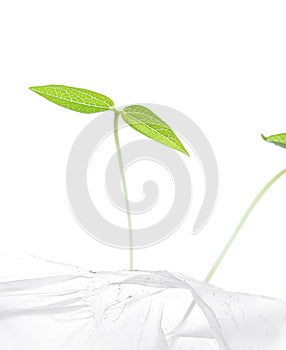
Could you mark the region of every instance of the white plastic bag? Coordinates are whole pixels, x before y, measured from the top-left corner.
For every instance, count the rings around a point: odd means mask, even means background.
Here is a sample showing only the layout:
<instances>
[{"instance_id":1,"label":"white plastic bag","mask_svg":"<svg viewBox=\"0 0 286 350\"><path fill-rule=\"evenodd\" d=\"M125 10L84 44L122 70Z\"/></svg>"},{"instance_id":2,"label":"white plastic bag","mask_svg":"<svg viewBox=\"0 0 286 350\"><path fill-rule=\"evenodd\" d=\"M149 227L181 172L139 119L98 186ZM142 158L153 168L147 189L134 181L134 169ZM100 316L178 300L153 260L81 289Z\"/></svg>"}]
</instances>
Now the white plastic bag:
<instances>
[{"instance_id":1,"label":"white plastic bag","mask_svg":"<svg viewBox=\"0 0 286 350\"><path fill-rule=\"evenodd\" d=\"M0 270L0 349L15 350L155 350L286 350L286 301L251 295L227 292L205 283L199 282L180 274L165 272L131 271L107 272L88 272L76 267L43 261L35 258L24 258L12 263L2 260ZM198 306L184 324L178 326L192 299L192 294Z\"/></svg>"}]
</instances>

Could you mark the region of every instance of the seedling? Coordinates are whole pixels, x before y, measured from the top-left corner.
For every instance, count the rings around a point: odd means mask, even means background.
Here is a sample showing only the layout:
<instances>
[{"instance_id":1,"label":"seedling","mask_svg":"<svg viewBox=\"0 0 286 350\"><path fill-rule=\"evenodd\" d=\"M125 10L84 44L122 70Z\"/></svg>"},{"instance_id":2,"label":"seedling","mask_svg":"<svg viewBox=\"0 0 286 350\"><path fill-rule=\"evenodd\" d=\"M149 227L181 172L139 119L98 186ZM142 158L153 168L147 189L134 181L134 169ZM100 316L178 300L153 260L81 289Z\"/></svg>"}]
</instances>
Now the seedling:
<instances>
[{"instance_id":1,"label":"seedling","mask_svg":"<svg viewBox=\"0 0 286 350\"><path fill-rule=\"evenodd\" d=\"M231 236L229 240L225 246L204 280L207 284L211 280L217 270L225 257L227 253L233 244L242 228L247 219L253 210L264 195L272 186L278 180L286 173L286 167L277 174L265 185L252 202L239 222L235 230ZM286 148L286 133L280 133L282 134L277 134L266 137L262 134L261 135L262 139L266 141L274 144L279 147ZM193 301L180 324L180 325L188 318L192 311L196 303Z\"/></svg>"},{"instance_id":2,"label":"seedling","mask_svg":"<svg viewBox=\"0 0 286 350\"><path fill-rule=\"evenodd\" d=\"M117 153L118 162L120 170L126 209L129 233L130 269L133 270L133 240L132 225L128 194L123 162L120 145L118 131L118 120L120 116L132 128L150 138L168 147L181 152L188 156L189 154L179 139L169 125L168 125L148 108L140 105L131 105L126 107L121 110L117 110L114 106L114 102L106 96L99 93L84 89L71 87L60 85L48 85L46 86L40 86L30 87L31 90L50 101L65 108L78 112L88 114L97 113L110 110L114 112L114 135Z\"/></svg>"}]
</instances>

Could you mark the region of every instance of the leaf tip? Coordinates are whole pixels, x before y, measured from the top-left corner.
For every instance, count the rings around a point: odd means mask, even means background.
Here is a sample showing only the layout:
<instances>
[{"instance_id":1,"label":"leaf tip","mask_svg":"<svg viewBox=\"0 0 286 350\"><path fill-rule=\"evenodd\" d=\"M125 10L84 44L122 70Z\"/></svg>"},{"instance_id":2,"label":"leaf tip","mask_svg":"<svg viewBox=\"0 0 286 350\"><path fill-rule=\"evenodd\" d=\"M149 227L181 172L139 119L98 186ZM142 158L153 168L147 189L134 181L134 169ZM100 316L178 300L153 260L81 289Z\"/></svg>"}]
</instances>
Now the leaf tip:
<instances>
[{"instance_id":1,"label":"leaf tip","mask_svg":"<svg viewBox=\"0 0 286 350\"><path fill-rule=\"evenodd\" d=\"M34 92L37 92L37 86L32 86L28 88L30 90Z\"/></svg>"},{"instance_id":2,"label":"leaf tip","mask_svg":"<svg viewBox=\"0 0 286 350\"><path fill-rule=\"evenodd\" d=\"M190 157L190 155L186 149L184 147L184 150L182 152L188 157Z\"/></svg>"},{"instance_id":3,"label":"leaf tip","mask_svg":"<svg viewBox=\"0 0 286 350\"><path fill-rule=\"evenodd\" d=\"M261 138L265 141L267 141L267 137L262 134L261 133Z\"/></svg>"}]
</instances>

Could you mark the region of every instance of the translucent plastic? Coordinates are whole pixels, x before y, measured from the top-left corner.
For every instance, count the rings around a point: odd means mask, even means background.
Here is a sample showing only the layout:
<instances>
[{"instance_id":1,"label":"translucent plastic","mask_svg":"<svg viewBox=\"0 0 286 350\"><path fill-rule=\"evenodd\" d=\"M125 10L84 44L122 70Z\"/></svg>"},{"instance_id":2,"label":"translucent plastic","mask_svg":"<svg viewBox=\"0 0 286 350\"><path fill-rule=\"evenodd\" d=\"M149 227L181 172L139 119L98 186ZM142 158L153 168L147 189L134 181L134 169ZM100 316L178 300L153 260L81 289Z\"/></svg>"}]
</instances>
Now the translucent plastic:
<instances>
[{"instance_id":1,"label":"translucent plastic","mask_svg":"<svg viewBox=\"0 0 286 350\"><path fill-rule=\"evenodd\" d=\"M79 268L32 258L1 261L0 276L0 349L13 350L142 350L286 350L286 301L251 295L227 292L215 287L176 273L140 271L99 272L85 271ZM197 306L185 323L180 322L194 296Z\"/></svg>"}]
</instances>

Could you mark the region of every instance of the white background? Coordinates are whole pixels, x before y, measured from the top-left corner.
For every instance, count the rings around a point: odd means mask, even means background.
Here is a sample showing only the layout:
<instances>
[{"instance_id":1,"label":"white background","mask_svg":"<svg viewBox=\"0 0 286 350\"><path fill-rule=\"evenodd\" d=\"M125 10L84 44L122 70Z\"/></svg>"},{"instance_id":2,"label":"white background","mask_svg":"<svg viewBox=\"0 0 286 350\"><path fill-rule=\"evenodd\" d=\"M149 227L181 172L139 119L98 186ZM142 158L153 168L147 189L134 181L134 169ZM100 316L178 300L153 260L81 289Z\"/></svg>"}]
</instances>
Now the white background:
<instances>
[{"instance_id":1,"label":"white background","mask_svg":"<svg viewBox=\"0 0 286 350\"><path fill-rule=\"evenodd\" d=\"M105 246L90 238L80 227L70 212L65 189L65 171L67 159L73 142L82 129L96 116L80 115L48 103L28 90L29 86L55 83L87 88L109 95L117 105L145 102L168 105L190 116L204 131L213 147L218 161L220 176L220 191L216 209L209 223L198 236L191 236L191 226L183 225L177 233L159 245L135 252L135 267L139 269L163 269L182 272L202 280L249 204L266 182L286 165L286 151L265 143L260 138L261 131L267 135L286 131L286 49L285 45L286 23L286 5L284 1L170 1L166 0L146 1L65 1L11 1L2 2L0 9L1 49L1 115L0 138L1 166L0 198L1 202L0 239L1 253L16 254L28 253L97 270L128 268L128 253ZM241 234L212 282L226 289L286 298L285 268L286 222L285 194L286 177L280 180L265 197L242 230ZM136 188L135 175L130 173L127 179L133 192Z\"/></svg>"}]
</instances>

